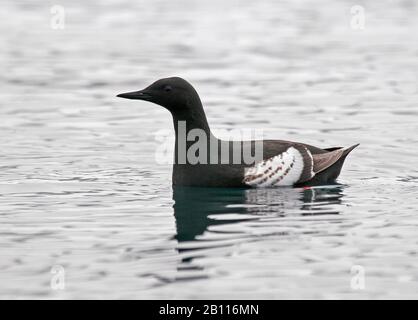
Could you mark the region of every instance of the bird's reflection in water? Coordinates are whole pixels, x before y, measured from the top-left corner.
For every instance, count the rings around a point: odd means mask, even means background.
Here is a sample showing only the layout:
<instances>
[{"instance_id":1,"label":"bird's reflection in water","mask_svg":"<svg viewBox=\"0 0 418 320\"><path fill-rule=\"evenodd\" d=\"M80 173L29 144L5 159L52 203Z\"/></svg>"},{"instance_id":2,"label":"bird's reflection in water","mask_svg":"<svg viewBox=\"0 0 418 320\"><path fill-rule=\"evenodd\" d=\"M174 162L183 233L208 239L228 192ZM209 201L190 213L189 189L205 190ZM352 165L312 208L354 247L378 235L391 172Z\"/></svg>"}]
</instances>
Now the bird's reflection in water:
<instances>
[{"instance_id":1,"label":"bird's reflection in water","mask_svg":"<svg viewBox=\"0 0 418 320\"><path fill-rule=\"evenodd\" d=\"M174 211L176 223L176 239L180 242L195 240L212 226L218 224L225 224L238 223L248 219L248 215L252 215L256 218L266 216L284 217L291 215L305 215L338 214L335 205L340 203L343 196L343 185L338 185L304 188L273 188L267 189L205 188L173 187ZM234 219L213 219L215 214L235 214ZM237 218L238 214L243 214L244 219Z\"/></svg>"},{"instance_id":2,"label":"bird's reflection in water","mask_svg":"<svg viewBox=\"0 0 418 320\"><path fill-rule=\"evenodd\" d=\"M339 214L335 207L341 202L343 188L339 185L310 188L240 189L177 187L173 189L174 207L174 212L176 223L176 238L178 242L177 250L180 255L180 259L177 268L178 273L174 281L199 279L208 277L202 264L194 263L196 258L217 254L217 248L226 248L236 241L250 241L255 239L251 232L248 234L248 227L225 229L221 232L212 227L217 225L232 226L250 219L260 227L258 231L265 227L266 235L271 234L271 218L280 221L283 217L294 216L328 214ZM301 223L309 223L309 221L301 221ZM208 249L212 249L216 251L209 252Z\"/></svg>"}]
</instances>

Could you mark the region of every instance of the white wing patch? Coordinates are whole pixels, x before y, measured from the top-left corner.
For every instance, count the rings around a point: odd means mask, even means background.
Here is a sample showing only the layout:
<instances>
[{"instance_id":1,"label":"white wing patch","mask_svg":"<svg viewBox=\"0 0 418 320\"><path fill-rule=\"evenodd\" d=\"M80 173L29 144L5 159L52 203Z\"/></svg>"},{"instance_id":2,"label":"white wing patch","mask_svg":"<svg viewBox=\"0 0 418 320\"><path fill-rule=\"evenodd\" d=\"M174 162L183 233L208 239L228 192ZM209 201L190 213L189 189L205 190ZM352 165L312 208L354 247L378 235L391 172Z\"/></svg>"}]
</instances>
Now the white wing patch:
<instances>
[{"instance_id":1,"label":"white wing patch","mask_svg":"<svg viewBox=\"0 0 418 320\"><path fill-rule=\"evenodd\" d=\"M243 182L248 185L255 187L286 186L290 186L298 182L302 174L304 167L304 163L302 155L295 147L289 147L285 152L256 164L252 167L245 169Z\"/></svg>"}]
</instances>

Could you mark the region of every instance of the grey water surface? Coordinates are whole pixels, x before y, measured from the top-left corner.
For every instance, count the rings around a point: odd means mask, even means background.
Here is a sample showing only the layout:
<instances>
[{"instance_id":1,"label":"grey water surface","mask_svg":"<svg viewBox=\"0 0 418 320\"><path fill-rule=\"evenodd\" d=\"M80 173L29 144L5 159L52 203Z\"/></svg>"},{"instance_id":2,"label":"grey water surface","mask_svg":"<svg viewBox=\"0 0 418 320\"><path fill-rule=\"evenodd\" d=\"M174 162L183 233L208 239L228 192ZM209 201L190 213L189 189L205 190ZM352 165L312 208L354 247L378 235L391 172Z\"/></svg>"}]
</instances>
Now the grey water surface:
<instances>
[{"instance_id":1,"label":"grey water surface","mask_svg":"<svg viewBox=\"0 0 418 320\"><path fill-rule=\"evenodd\" d=\"M152 299L243 298L287 299L418 298L418 136L418 4L414 1L219 1L21 1L5 0L0 11L0 86L0 298L68 299L81 298ZM170 113L147 102L116 99L115 94L140 89L159 78L176 75L188 79L198 89L215 135L236 128L262 129L266 138L278 138L327 147L362 144L348 157L337 185L310 188L236 189L171 188L171 166L157 161L156 153L164 142L160 137L172 133ZM65 9L65 28L51 28L51 7L58 4ZM365 9L365 28L352 27L351 7L359 4ZM63 285L56 287L57 275Z\"/></svg>"}]
</instances>

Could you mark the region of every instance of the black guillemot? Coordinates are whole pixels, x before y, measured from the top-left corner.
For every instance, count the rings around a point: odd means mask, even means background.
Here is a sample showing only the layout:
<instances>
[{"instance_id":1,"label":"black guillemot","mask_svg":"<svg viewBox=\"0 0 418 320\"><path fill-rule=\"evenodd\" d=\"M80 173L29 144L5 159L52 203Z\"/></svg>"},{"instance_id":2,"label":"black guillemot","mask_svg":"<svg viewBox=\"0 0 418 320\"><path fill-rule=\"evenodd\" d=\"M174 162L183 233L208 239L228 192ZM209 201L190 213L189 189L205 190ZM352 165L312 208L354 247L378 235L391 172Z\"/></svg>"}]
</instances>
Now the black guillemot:
<instances>
[{"instance_id":1,"label":"black guillemot","mask_svg":"<svg viewBox=\"0 0 418 320\"><path fill-rule=\"evenodd\" d=\"M172 183L176 186L225 187L264 187L287 186L300 186L333 183L339 175L346 156L359 144L347 148L337 147L323 149L302 143L280 140L265 140L229 141L217 139L211 132L199 95L190 83L180 77L172 77L158 80L143 90L120 94L116 97L149 101L164 107L172 114L176 136L173 169ZM195 137L198 137L201 148L196 148ZM194 138L190 139L190 133Z\"/></svg>"}]
</instances>

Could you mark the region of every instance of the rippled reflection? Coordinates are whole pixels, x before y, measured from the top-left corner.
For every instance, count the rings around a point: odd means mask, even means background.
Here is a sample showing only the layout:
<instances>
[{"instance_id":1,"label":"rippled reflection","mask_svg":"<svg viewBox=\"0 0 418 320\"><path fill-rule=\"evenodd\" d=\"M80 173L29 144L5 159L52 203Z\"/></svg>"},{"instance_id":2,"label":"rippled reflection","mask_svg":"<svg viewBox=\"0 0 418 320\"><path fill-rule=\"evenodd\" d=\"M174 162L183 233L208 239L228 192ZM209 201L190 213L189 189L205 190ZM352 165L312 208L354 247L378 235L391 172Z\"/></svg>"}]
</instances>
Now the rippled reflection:
<instances>
[{"instance_id":1,"label":"rippled reflection","mask_svg":"<svg viewBox=\"0 0 418 320\"><path fill-rule=\"evenodd\" d=\"M176 238L179 242L195 240L206 232L210 226L237 223L253 219L257 220L261 217L282 217L292 215L313 215L336 214L340 213L333 205L340 204L343 196L343 185L338 185L303 188L280 188L258 189L234 189L177 187L173 188L174 210L177 231Z\"/></svg>"}]
</instances>

